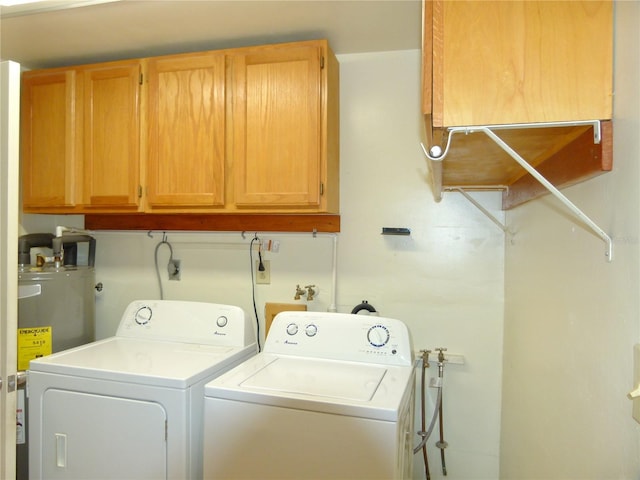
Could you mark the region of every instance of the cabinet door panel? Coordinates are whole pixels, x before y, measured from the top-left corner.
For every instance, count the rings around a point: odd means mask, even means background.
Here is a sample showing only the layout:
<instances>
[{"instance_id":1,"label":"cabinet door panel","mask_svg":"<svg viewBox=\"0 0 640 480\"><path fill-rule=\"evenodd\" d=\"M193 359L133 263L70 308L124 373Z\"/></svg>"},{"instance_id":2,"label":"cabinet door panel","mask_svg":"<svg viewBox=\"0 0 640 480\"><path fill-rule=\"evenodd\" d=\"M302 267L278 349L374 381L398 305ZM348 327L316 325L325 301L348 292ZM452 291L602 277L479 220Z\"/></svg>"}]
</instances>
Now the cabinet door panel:
<instances>
[{"instance_id":1,"label":"cabinet door panel","mask_svg":"<svg viewBox=\"0 0 640 480\"><path fill-rule=\"evenodd\" d=\"M139 92L140 65L137 61L118 65L96 66L83 70L84 101L85 108L84 125L84 201L86 206L114 210L138 208L139 202L138 192L140 183L139 178L140 159Z\"/></svg>"},{"instance_id":2,"label":"cabinet door panel","mask_svg":"<svg viewBox=\"0 0 640 480\"><path fill-rule=\"evenodd\" d=\"M197 55L185 55L152 59L149 63L149 137L147 171L148 177L148 204L151 208L174 207L194 208L219 207L224 205L225 77L225 58L223 54L208 53Z\"/></svg>"},{"instance_id":3,"label":"cabinet door panel","mask_svg":"<svg viewBox=\"0 0 640 480\"><path fill-rule=\"evenodd\" d=\"M233 57L233 95L232 108L233 128L234 198L236 206L263 207L316 207L320 204L322 87L321 82L321 48L304 46L251 52Z\"/></svg>"},{"instance_id":4,"label":"cabinet door panel","mask_svg":"<svg viewBox=\"0 0 640 480\"><path fill-rule=\"evenodd\" d=\"M25 210L35 207L73 207L77 199L75 194L76 170L76 160L78 144L76 98L76 73L72 70L23 74L22 87L22 125L21 129L22 153L22 182L23 186L22 199Z\"/></svg>"},{"instance_id":5,"label":"cabinet door panel","mask_svg":"<svg viewBox=\"0 0 640 480\"><path fill-rule=\"evenodd\" d=\"M432 92L427 88L424 94L433 96L425 101L426 109L433 100L433 118L434 127L605 119L611 118L612 99L612 1L568 1L560 2L538 1L449 1L435 0L425 6L425 42L426 62L433 64L426 67L425 74L432 74Z\"/></svg>"}]
</instances>

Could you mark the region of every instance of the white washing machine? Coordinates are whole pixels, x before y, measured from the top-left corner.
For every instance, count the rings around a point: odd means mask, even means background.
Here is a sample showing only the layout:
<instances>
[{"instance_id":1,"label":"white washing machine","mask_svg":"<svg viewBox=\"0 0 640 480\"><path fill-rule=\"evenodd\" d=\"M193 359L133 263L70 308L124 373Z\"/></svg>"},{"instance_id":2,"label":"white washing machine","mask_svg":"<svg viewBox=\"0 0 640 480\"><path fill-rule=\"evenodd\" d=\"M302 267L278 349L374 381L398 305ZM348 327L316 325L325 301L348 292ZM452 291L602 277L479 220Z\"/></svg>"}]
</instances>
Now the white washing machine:
<instances>
[{"instance_id":1,"label":"white washing machine","mask_svg":"<svg viewBox=\"0 0 640 480\"><path fill-rule=\"evenodd\" d=\"M350 479L409 479L412 473L413 407L414 377L412 341L407 327L399 320L362 315L310 312L282 312L275 317L262 352L207 384L205 392L204 479Z\"/></svg>"},{"instance_id":2,"label":"white washing machine","mask_svg":"<svg viewBox=\"0 0 640 480\"><path fill-rule=\"evenodd\" d=\"M115 336L110 338L31 361L28 377L28 392L32 418L30 424L30 479L186 479L202 477L202 437L204 384L257 353L253 326L240 307L196 302L141 300L130 303L124 313Z\"/></svg>"}]
</instances>

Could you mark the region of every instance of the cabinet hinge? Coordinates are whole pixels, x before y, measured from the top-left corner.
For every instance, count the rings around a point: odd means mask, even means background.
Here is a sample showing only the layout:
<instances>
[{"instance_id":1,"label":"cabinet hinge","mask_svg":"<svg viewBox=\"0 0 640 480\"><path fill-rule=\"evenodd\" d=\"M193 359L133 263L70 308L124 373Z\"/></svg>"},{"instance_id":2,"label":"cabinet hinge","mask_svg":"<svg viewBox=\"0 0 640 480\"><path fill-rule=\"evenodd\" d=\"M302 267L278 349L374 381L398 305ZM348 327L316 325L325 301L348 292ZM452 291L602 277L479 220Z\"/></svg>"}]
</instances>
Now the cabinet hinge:
<instances>
[{"instance_id":1,"label":"cabinet hinge","mask_svg":"<svg viewBox=\"0 0 640 480\"><path fill-rule=\"evenodd\" d=\"M322 182L320 185L320 195L322 196L324 193L324 185Z\"/></svg>"},{"instance_id":2,"label":"cabinet hinge","mask_svg":"<svg viewBox=\"0 0 640 480\"><path fill-rule=\"evenodd\" d=\"M139 84L142 85L143 85L143 75L141 72L139 75Z\"/></svg>"},{"instance_id":3,"label":"cabinet hinge","mask_svg":"<svg viewBox=\"0 0 640 480\"><path fill-rule=\"evenodd\" d=\"M143 192L142 186L140 184L138 187L138 198L142 198Z\"/></svg>"},{"instance_id":4,"label":"cabinet hinge","mask_svg":"<svg viewBox=\"0 0 640 480\"><path fill-rule=\"evenodd\" d=\"M320 68L322 69L324 68L325 60L324 56L321 56L320 61Z\"/></svg>"}]
</instances>

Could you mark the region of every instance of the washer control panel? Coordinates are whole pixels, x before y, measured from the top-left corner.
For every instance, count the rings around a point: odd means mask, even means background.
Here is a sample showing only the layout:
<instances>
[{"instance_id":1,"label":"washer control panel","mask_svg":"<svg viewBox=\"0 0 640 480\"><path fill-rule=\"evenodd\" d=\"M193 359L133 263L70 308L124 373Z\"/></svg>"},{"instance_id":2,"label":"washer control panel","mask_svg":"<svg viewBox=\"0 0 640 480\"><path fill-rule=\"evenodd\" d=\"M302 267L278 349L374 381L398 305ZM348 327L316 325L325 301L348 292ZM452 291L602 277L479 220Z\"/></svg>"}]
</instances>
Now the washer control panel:
<instances>
[{"instance_id":1,"label":"washer control panel","mask_svg":"<svg viewBox=\"0 0 640 480\"><path fill-rule=\"evenodd\" d=\"M129 304L123 315L117 331L116 336L121 336L214 345L240 346L255 342L253 326L240 307L202 302L155 300L138 300Z\"/></svg>"},{"instance_id":2,"label":"washer control panel","mask_svg":"<svg viewBox=\"0 0 640 480\"><path fill-rule=\"evenodd\" d=\"M153 315L153 311L150 306L146 305L141 305L135 312L133 317L136 324L141 325L147 325L150 321Z\"/></svg>"},{"instance_id":3,"label":"washer control panel","mask_svg":"<svg viewBox=\"0 0 640 480\"><path fill-rule=\"evenodd\" d=\"M267 336L263 352L290 354L331 359L361 361L400 365L413 364L413 351L411 339L408 329L404 323L396 319L348 314L315 312L282 312L275 317Z\"/></svg>"},{"instance_id":4,"label":"washer control panel","mask_svg":"<svg viewBox=\"0 0 640 480\"><path fill-rule=\"evenodd\" d=\"M378 324L369 328L367 335L368 340L371 346L376 347L384 347L389 342L390 338L390 334L388 328L384 325Z\"/></svg>"}]
</instances>

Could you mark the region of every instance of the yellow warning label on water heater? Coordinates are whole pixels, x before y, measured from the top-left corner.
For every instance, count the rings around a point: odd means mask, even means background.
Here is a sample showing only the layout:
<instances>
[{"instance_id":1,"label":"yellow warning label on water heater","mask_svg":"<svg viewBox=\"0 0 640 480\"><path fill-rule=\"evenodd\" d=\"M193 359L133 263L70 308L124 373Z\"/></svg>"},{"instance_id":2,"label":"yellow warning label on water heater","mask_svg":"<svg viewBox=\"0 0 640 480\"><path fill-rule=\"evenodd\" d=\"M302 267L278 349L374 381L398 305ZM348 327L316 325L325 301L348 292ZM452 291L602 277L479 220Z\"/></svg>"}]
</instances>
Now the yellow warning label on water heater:
<instances>
[{"instance_id":1,"label":"yellow warning label on water heater","mask_svg":"<svg viewBox=\"0 0 640 480\"><path fill-rule=\"evenodd\" d=\"M44 326L42 327L35 327L18 329L18 356L17 361L19 370L27 370L29 367L29 362L33 359L52 354L52 326Z\"/></svg>"}]
</instances>

